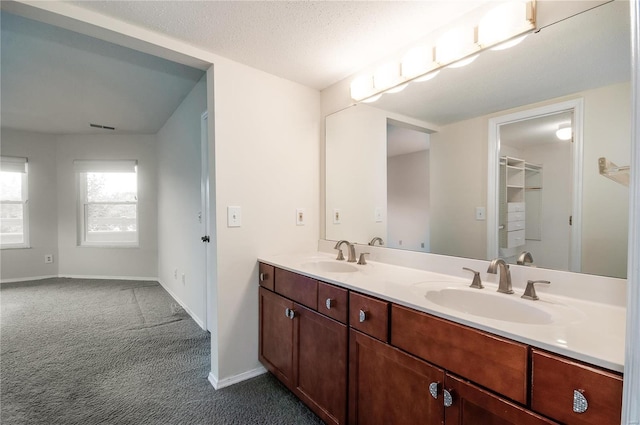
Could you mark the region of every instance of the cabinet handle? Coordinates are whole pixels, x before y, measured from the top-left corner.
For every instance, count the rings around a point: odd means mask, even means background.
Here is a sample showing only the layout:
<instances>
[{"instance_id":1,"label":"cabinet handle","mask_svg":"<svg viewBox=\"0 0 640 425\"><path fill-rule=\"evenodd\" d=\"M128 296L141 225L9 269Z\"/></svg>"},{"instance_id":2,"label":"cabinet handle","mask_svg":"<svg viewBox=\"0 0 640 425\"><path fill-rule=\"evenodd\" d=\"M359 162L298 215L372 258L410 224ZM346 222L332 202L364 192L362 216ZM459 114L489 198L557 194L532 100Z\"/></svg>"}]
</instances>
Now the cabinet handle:
<instances>
[{"instance_id":1,"label":"cabinet handle","mask_svg":"<svg viewBox=\"0 0 640 425\"><path fill-rule=\"evenodd\" d=\"M580 390L574 390L573 403L573 412L578 413L583 413L587 411L588 407L588 402L584 394L584 390L578 389Z\"/></svg>"},{"instance_id":2,"label":"cabinet handle","mask_svg":"<svg viewBox=\"0 0 640 425\"><path fill-rule=\"evenodd\" d=\"M287 308L285 310L285 316L288 318L290 318L291 309Z\"/></svg>"},{"instance_id":3,"label":"cabinet handle","mask_svg":"<svg viewBox=\"0 0 640 425\"><path fill-rule=\"evenodd\" d=\"M269 275L266 273L261 272L259 275L259 279L262 283L263 282L269 278Z\"/></svg>"},{"instance_id":4,"label":"cabinet handle","mask_svg":"<svg viewBox=\"0 0 640 425\"><path fill-rule=\"evenodd\" d=\"M331 308L334 304L334 300L330 298L327 298L325 304L326 307L329 311Z\"/></svg>"},{"instance_id":5,"label":"cabinet handle","mask_svg":"<svg viewBox=\"0 0 640 425\"><path fill-rule=\"evenodd\" d=\"M361 309L360 311L359 309L359 322L362 323L367 319L367 312Z\"/></svg>"},{"instance_id":6,"label":"cabinet handle","mask_svg":"<svg viewBox=\"0 0 640 425\"><path fill-rule=\"evenodd\" d=\"M453 403L453 399L452 390L445 390L447 389L443 390L444 400L444 408L451 407Z\"/></svg>"},{"instance_id":7,"label":"cabinet handle","mask_svg":"<svg viewBox=\"0 0 640 425\"><path fill-rule=\"evenodd\" d=\"M439 392L439 388L440 384L437 382L431 382L429 386L429 392L431 396L435 399L439 398L438 397Z\"/></svg>"}]
</instances>

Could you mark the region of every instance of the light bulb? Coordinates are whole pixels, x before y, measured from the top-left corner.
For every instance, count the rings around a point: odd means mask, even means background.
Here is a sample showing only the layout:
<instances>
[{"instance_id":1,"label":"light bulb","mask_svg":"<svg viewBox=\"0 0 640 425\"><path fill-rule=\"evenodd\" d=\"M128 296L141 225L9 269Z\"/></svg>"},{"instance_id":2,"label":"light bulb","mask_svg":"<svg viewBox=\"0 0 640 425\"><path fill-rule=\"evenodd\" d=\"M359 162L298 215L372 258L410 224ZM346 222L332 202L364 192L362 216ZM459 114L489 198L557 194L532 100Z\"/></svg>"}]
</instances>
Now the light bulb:
<instances>
[{"instance_id":1,"label":"light bulb","mask_svg":"<svg viewBox=\"0 0 640 425\"><path fill-rule=\"evenodd\" d=\"M556 130L556 135L559 139L564 141L569 140L572 138L572 128L571 124L560 124L557 131Z\"/></svg>"},{"instance_id":2,"label":"light bulb","mask_svg":"<svg viewBox=\"0 0 640 425\"><path fill-rule=\"evenodd\" d=\"M356 100L360 100L370 95L373 91L373 77L370 75L364 75L357 78L351 83L350 87L351 95L352 99Z\"/></svg>"},{"instance_id":3,"label":"light bulb","mask_svg":"<svg viewBox=\"0 0 640 425\"><path fill-rule=\"evenodd\" d=\"M530 23L527 19L527 3L524 1L509 1L498 6L489 11L480 21L478 27L478 37L477 42L482 47L490 46L499 43L512 37L530 27Z\"/></svg>"}]
</instances>

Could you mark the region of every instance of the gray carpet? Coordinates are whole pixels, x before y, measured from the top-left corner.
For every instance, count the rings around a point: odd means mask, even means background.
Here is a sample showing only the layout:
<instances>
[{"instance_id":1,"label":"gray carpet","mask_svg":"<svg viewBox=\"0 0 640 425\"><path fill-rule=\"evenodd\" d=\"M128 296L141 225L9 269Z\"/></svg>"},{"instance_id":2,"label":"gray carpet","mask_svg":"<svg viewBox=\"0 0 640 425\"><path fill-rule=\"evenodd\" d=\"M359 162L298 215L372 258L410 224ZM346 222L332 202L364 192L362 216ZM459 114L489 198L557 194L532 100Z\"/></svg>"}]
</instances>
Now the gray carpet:
<instances>
[{"instance_id":1,"label":"gray carpet","mask_svg":"<svg viewBox=\"0 0 640 425\"><path fill-rule=\"evenodd\" d=\"M3 425L24 424L119 424L322 424L320 420L270 374L216 391L207 380L210 366L210 335L200 328L158 283L108 280L47 279L38 281L4 284L0 285L0 421Z\"/></svg>"}]
</instances>

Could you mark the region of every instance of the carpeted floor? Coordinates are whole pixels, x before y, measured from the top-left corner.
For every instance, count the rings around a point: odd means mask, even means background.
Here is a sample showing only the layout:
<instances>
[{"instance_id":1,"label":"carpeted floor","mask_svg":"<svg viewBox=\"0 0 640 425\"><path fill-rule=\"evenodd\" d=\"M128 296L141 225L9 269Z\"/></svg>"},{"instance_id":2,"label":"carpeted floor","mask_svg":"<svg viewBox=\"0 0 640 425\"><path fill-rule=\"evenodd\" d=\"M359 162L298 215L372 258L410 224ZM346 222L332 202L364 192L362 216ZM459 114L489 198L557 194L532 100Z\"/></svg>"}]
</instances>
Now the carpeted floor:
<instances>
[{"instance_id":1,"label":"carpeted floor","mask_svg":"<svg viewBox=\"0 0 640 425\"><path fill-rule=\"evenodd\" d=\"M283 386L269 374L217 391L206 380L210 369L210 336L198 326L158 283L108 280L47 279L0 285L0 421L3 425L78 424L136 424L322 424L320 420Z\"/></svg>"}]
</instances>

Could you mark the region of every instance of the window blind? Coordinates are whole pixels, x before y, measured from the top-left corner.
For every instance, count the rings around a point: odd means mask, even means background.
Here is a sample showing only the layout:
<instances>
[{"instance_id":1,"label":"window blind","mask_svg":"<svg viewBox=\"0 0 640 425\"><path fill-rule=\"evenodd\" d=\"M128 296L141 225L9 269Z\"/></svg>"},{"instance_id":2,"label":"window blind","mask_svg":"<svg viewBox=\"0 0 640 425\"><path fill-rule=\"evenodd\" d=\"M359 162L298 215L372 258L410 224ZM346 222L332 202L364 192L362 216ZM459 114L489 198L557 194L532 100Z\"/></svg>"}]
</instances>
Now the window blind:
<instances>
[{"instance_id":1,"label":"window blind","mask_svg":"<svg viewBox=\"0 0 640 425\"><path fill-rule=\"evenodd\" d=\"M112 172L117 172L121 173L126 172L136 172L137 160L74 160L74 169L76 173L97 172L107 173Z\"/></svg>"},{"instance_id":2,"label":"window blind","mask_svg":"<svg viewBox=\"0 0 640 425\"><path fill-rule=\"evenodd\" d=\"M17 157L0 156L0 171L7 172L12 172L25 173L27 166L27 158Z\"/></svg>"}]
</instances>

